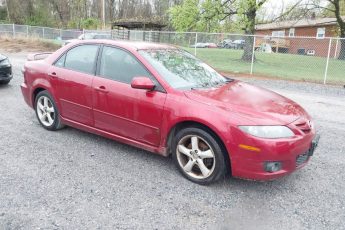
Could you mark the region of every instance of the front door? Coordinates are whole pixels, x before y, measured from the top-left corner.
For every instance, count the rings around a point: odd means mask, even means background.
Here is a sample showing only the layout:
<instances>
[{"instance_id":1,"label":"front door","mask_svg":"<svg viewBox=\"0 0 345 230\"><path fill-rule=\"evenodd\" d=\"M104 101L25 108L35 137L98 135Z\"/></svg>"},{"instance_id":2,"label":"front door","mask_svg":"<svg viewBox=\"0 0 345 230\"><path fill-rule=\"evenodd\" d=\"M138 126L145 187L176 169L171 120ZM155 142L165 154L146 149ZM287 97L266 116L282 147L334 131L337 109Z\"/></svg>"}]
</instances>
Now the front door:
<instances>
[{"instance_id":1,"label":"front door","mask_svg":"<svg viewBox=\"0 0 345 230\"><path fill-rule=\"evenodd\" d=\"M115 134L124 137L155 146L159 146L160 136L160 129L165 101L166 97L166 93L159 91L153 91L149 92L145 90L135 89L131 88L130 81L136 76L144 76L149 77L154 80L150 73L146 69L133 55L119 48L105 46L102 52L100 61L99 74L95 78L92 85L93 91L93 102L95 127Z\"/></svg>"}]
</instances>

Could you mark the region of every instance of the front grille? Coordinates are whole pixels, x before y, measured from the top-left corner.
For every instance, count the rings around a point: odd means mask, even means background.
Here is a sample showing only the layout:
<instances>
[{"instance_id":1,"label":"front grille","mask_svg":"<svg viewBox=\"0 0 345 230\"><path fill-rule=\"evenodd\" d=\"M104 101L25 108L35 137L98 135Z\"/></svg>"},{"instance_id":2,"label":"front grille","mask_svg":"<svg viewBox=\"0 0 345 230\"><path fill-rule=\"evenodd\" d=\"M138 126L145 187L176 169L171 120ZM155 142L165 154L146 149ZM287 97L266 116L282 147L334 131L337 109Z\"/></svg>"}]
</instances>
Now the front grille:
<instances>
[{"instance_id":1,"label":"front grille","mask_svg":"<svg viewBox=\"0 0 345 230\"><path fill-rule=\"evenodd\" d=\"M308 157L308 152L297 156L296 161L296 167L298 167L307 161L309 156Z\"/></svg>"},{"instance_id":2,"label":"front grille","mask_svg":"<svg viewBox=\"0 0 345 230\"><path fill-rule=\"evenodd\" d=\"M6 76L12 73L12 71L11 67L4 67L0 68L0 75L6 77L8 77Z\"/></svg>"},{"instance_id":3,"label":"front grille","mask_svg":"<svg viewBox=\"0 0 345 230\"><path fill-rule=\"evenodd\" d=\"M304 120L299 120L294 123L295 126L301 131L305 134L307 134L311 132L312 125L310 120L308 120L302 119Z\"/></svg>"}]
</instances>

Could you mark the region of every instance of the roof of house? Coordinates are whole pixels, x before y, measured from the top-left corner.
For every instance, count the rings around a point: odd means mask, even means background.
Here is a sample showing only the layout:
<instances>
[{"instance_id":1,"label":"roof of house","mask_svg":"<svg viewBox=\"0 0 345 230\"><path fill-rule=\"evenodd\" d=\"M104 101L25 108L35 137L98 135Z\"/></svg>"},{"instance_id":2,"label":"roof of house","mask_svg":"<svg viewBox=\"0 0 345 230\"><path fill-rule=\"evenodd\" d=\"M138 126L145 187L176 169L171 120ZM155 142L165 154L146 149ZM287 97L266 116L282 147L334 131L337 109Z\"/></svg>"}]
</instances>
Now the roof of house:
<instances>
[{"instance_id":1,"label":"roof of house","mask_svg":"<svg viewBox=\"0 0 345 230\"><path fill-rule=\"evenodd\" d=\"M256 30L262 30L279 29L297 27L309 27L327 25L334 25L337 23L336 18L319 18L315 19L305 19L286 21L282 21L264 24L260 24L256 25ZM345 17L343 17L344 19L345 21Z\"/></svg>"},{"instance_id":2,"label":"roof of house","mask_svg":"<svg viewBox=\"0 0 345 230\"><path fill-rule=\"evenodd\" d=\"M166 26L166 25L157 20L149 19L121 19L112 23L112 27L123 27L129 29L161 29Z\"/></svg>"}]
</instances>

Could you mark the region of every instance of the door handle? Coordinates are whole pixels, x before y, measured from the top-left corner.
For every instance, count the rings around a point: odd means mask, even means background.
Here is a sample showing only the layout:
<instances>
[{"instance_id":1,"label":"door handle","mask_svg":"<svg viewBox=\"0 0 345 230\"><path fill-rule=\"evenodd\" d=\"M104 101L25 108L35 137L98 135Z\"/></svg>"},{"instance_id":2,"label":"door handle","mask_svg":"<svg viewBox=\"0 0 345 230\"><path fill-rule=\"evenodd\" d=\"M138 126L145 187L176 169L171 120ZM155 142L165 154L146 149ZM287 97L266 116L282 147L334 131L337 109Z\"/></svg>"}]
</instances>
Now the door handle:
<instances>
[{"instance_id":1,"label":"door handle","mask_svg":"<svg viewBox=\"0 0 345 230\"><path fill-rule=\"evenodd\" d=\"M57 78L57 76L56 72L52 72L48 74L49 76L53 78Z\"/></svg>"},{"instance_id":2,"label":"door handle","mask_svg":"<svg viewBox=\"0 0 345 230\"><path fill-rule=\"evenodd\" d=\"M95 90L96 90L103 93L108 93L109 92L106 88L105 86L98 86L100 87L96 87Z\"/></svg>"}]
</instances>

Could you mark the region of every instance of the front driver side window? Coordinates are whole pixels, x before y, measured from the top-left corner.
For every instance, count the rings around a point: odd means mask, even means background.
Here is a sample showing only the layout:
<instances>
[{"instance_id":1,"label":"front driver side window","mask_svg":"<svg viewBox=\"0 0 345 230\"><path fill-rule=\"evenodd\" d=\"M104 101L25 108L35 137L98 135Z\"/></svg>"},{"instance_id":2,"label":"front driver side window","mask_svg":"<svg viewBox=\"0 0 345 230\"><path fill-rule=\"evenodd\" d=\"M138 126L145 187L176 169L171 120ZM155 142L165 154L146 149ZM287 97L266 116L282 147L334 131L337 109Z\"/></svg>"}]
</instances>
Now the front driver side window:
<instances>
[{"instance_id":1,"label":"front driver side window","mask_svg":"<svg viewBox=\"0 0 345 230\"><path fill-rule=\"evenodd\" d=\"M97 45L82 45L74 48L73 48L67 52L64 65L65 68L89 74L94 74L96 57L97 55L99 46Z\"/></svg>"},{"instance_id":2,"label":"front driver side window","mask_svg":"<svg viewBox=\"0 0 345 230\"><path fill-rule=\"evenodd\" d=\"M143 76L148 77L152 76L149 73L137 59L127 52L117 48L104 46L101 58L100 72L100 76L113 80L122 82L130 84L133 78L139 76Z\"/></svg>"}]
</instances>

